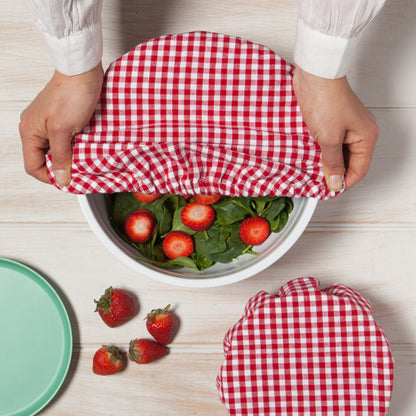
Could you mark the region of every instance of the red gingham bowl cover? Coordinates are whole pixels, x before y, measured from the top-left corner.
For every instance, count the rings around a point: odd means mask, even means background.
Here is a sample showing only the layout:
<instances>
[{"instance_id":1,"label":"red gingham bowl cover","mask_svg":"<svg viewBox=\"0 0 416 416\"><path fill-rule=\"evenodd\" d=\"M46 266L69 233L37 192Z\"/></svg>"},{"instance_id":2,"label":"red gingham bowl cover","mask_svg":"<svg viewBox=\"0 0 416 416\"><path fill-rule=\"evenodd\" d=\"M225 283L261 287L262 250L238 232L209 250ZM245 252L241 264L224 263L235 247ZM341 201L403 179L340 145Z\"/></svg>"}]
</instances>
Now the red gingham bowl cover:
<instances>
[{"instance_id":1,"label":"red gingham bowl cover","mask_svg":"<svg viewBox=\"0 0 416 416\"><path fill-rule=\"evenodd\" d=\"M227 333L224 340L225 361L217 377L217 385L221 399L228 409L230 415L258 415L371 416L385 415L388 411L393 385L393 359L384 331L375 323L369 301L351 288L338 284L319 291L319 280L312 278L302 278L293 280L281 287L276 297L262 291L247 302L243 317Z\"/></svg>"},{"instance_id":2,"label":"red gingham bowl cover","mask_svg":"<svg viewBox=\"0 0 416 416\"><path fill-rule=\"evenodd\" d=\"M255 196L274 195L302 197L328 198L337 195L327 190L321 166L319 146L315 143L302 119L291 84L293 66L284 61L268 48L239 38L215 33L193 32L161 37L144 42L114 62L106 72L102 95L90 124L74 139L73 150L72 180L68 187L59 188L74 193L103 193L137 191L177 194L213 194ZM51 181L55 184L49 154L47 164Z\"/></svg>"}]
</instances>

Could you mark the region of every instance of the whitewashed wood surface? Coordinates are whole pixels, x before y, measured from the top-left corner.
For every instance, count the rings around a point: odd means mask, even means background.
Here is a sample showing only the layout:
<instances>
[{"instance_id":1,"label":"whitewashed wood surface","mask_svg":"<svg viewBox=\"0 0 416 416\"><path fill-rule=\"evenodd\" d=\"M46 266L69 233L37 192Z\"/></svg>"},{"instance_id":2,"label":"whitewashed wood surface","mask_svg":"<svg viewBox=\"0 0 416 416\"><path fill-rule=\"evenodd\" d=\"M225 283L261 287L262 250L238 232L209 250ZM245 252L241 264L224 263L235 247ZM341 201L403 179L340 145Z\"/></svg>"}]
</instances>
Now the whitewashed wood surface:
<instances>
[{"instance_id":1,"label":"whitewashed wood surface","mask_svg":"<svg viewBox=\"0 0 416 416\"><path fill-rule=\"evenodd\" d=\"M319 278L323 286L338 282L350 285L371 299L377 322L383 327L390 341L396 364L393 398L389 416L412 416L416 414L416 126L416 2L411 0L390 0L364 35L355 55L349 78L357 93L376 115L382 130L370 173L362 183L337 199L320 203L308 229L296 244L280 261L251 279L226 287L210 289L186 289L162 285L133 272L108 253L89 228L74 196L64 194L29 177L24 173L18 131L19 114L51 76L53 64L47 49L22 1L0 0L0 256L20 261L36 269L58 288L69 310L74 332L74 354L68 378L55 399L40 413L54 416L95 415L188 416L192 415L223 416L228 414L216 395L215 378L223 359L222 340L226 330L238 320L248 299L262 288L273 293L289 279L307 275ZM106 0L104 7L104 67L142 40L165 34L196 30L216 31L239 36L264 44L279 52L283 58L290 60L295 38L296 0L219 1L181 0ZM91 371L92 354L102 343L111 343L126 348L130 338L146 336L143 319L148 310L171 303L181 323L167 358L147 366L130 365L124 372L111 377L97 377ZM119 328L110 329L101 323L94 311L93 300L109 285L125 288L137 295L140 311L134 320Z\"/></svg>"}]
</instances>

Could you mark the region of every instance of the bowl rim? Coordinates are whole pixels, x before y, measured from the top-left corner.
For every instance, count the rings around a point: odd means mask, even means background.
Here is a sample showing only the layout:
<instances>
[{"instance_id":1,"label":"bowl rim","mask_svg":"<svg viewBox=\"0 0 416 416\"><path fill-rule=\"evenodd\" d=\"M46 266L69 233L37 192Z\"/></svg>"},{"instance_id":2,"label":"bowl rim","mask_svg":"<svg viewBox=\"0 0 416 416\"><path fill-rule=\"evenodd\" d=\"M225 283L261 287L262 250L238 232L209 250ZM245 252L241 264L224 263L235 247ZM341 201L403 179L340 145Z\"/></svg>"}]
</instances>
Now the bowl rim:
<instances>
[{"instance_id":1,"label":"bowl rim","mask_svg":"<svg viewBox=\"0 0 416 416\"><path fill-rule=\"evenodd\" d=\"M301 214L286 239L282 241L281 245L268 256L240 270L233 272L221 277L209 277L200 279L185 277L173 277L166 274L161 271L157 271L133 259L120 248L115 243L103 229L98 221L89 201L89 196L94 194L78 195L78 201L82 211L90 227L96 236L105 247L117 258L132 269L147 277L159 282L175 286L193 288L203 288L223 286L241 281L259 273L271 265L281 257L294 245L306 228L317 206L318 200L313 198L301 198L306 200L303 205Z\"/></svg>"}]
</instances>

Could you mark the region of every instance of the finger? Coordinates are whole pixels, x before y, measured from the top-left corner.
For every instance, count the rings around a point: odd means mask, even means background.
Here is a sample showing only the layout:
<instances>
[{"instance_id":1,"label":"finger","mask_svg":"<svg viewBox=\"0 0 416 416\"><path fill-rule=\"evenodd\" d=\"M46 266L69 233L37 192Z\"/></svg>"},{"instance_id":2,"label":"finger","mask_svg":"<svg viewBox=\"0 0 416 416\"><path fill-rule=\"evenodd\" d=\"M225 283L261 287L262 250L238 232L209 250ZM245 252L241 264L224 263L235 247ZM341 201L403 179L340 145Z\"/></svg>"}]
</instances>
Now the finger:
<instances>
[{"instance_id":1,"label":"finger","mask_svg":"<svg viewBox=\"0 0 416 416\"><path fill-rule=\"evenodd\" d=\"M50 146L52 162L52 166L54 171L56 181L58 185L63 186L68 185L70 181L71 177L72 149L72 135L64 132L56 132L49 138L50 142Z\"/></svg>"},{"instance_id":2,"label":"finger","mask_svg":"<svg viewBox=\"0 0 416 416\"><path fill-rule=\"evenodd\" d=\"M28 122L22 121L19 125L19 130L21 138L25 171L30 175L42 182L50 184L50 181L47 174L45 156L45 152L48 148L48 141L33 134L29 125Z\"/></svg>"},{"instance_id":3,"label":"finger","mask_svg":"<svg viewBox=\"0 0 416 416\"><path fill-rule=\"evenodd\" d=\"M363 134L348 132L345 139L346 147L345 155L347 156L346 163L347 170L345 179L346 189L349 189L363 179L369 170L374 150L378 139L379 131L378 127L375 123L370 131L367 127L367 131Z\"/></svg>"},{"instance_id":4,"label":"finger","mask_svg":"<svg viewBox=\"0 0 416 416\"><path fill-rule=\"evenodd\" d=\"M344 165L343 152L342 143L332 144L328 144L320 145L322 153L322 162L326 183L328 188L332 191L338 191L342 190L344 183L345 166Z\"/></svg>"},{"instance_id":5,"label":"finger","mask_svg":"<svg viewBox=\"0 0 416 416\"><path fill-rule=\"evenodd\" d=\"M345 179L346 189L348 189L355 185L365 177L370 167L372 157L373 149L367 149L361 152L355 152L351 151L349 152L347 169Z\"/></svg>"},{"instance_id":6,"label":"finger","mask_svg":"<svg viewBox=\"0 0 416 416\"><path fill-rule=\"evenodd\" d=\"M38 180L48 184L50 184L50 181L47 172L45 156L45 151L43 141L35 138L25 139L27 140L22 139L22 150L24 161L25 172L32 176Z\"/></svg>"}]
</instances>

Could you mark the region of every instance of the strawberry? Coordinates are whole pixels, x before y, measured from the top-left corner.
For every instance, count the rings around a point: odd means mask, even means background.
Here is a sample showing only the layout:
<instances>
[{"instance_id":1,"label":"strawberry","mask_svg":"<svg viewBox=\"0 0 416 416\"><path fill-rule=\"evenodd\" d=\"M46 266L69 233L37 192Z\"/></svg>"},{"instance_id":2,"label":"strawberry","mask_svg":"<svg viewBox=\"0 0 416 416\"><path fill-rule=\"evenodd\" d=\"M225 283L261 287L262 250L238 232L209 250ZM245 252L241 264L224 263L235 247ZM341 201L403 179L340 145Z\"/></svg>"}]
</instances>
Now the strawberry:
<instances>
[{"instance_id":1,"label":"strawberry","mask_svg":"<svg viewBox=\"0 0 416 416\"><path fill-rule=\"evenodd\" d=\"M148 203L152 202L160 197L162 195L159 193L148 193L136 192L132 192L133 196L140 202L144 203Z\"/></svg>"},{"instance_id":2,"label":"strawberry","mask_svg":"<svg viewBox=\"0 0 416 416\"><path fill-rule=\"evenodd\" d=\"M221 195L195 195L193 196L195 200L195 201L199 203L200 204L209 205L214 203L218 201L221 197Z\"/></svg>"},{"instance_id":3,"label":"strawberry","mask_svg":"<svg viewBox=\"0 0 416 416\"><path fill-rule=\"evenodd\" d=\"M94 300L97 305L95 311L99 313L104 322L110 327L116 327L122 325L133 317L136 313L136 308L133 299L123 290L110 287L105 290L105 292L98 301Z\"/></svg>"},{"instance_id":4,"label":"strawberry","mask_svg":"<svg viewBox=\"0 0 416 416\"><path fill-rule=\"evenodd\" d=\"M167 310L171 307L168 305L163 309L154 309L149 313L147 315L146 327L149 332L154 338L158 342L163 345L169 344L172 338L175 325L175 321L173 315Z\"/></svg>"},{"instance_id":5,"label":"strawberry","mask_svg":"<svg viewBox=\"0 0 416 416\"><path fill-rule=\"evenodd\" d=\"M151 239L156 232L157 222L156 218L152 212L146 209L138 209L133 212L127 216L124 225L124 232L127 238L131 241L137 243L144 243Z\"/></svg>"},{"instance_id":6,"label":"strawberry","mask_svg":"<svg viewBox=\"0 0 416 416\"><path fill-rule=\"evenodd\" d=\"M164 346L154 341L146 339L135 339L130 341L129 352L129 359L139 364L146 364L161 358L167 354L167 351Z\"/></svg>"},{"instance_id":7,"label":"strawberry","mask_svg":"<svg viewBox=\"0 0 416 416\"><path fill-rule=\"evenodd\" d=\"M104 345L99 349L95 353L93 359L93 366L92 368L94 373L100 375L109 375L114 374L118 372L123 368L124 364L124 360L121 351L115 347L106 345Z\"/></svg>"},{"instance_id":8,"label":"strawberry","mask_svg":"<svg viewBox=\"0 0 416 416\"><path fill-rule=\"evenodd\" d=\"M189 256L194 250L194 243L192 237L188 234L184 232L180 231L172 231L167 234L162 243L162 249L164 253L168 258L173 260L178 257L185 256Z\"/></svg>"},{"instance_id":9,"label":"strawberry","mask_svg":"<svg viewBox=\"0 0 416 416\"><path fill-rule=\"evenodd\" d=\"M194 202L189 202L183 209L181 213L181 219L184 225L192 230L197 231L202 231L207 229L211 226L215 219L215 211L209 205L205 205Z\"/></svg>"},{"instance_id":10,"label":"strawberry","mask_svg":"<svg viewBox=\"0 0 416 416\"><path fill-rule=\"evenodd\" d=\"M240 226L239 233L240 238L245 244L252 245L256 245L260 244L268 237L270 230L269 223L265 218L257 216L253 216L243 220Z\"/></svg>"}]
</instances>

